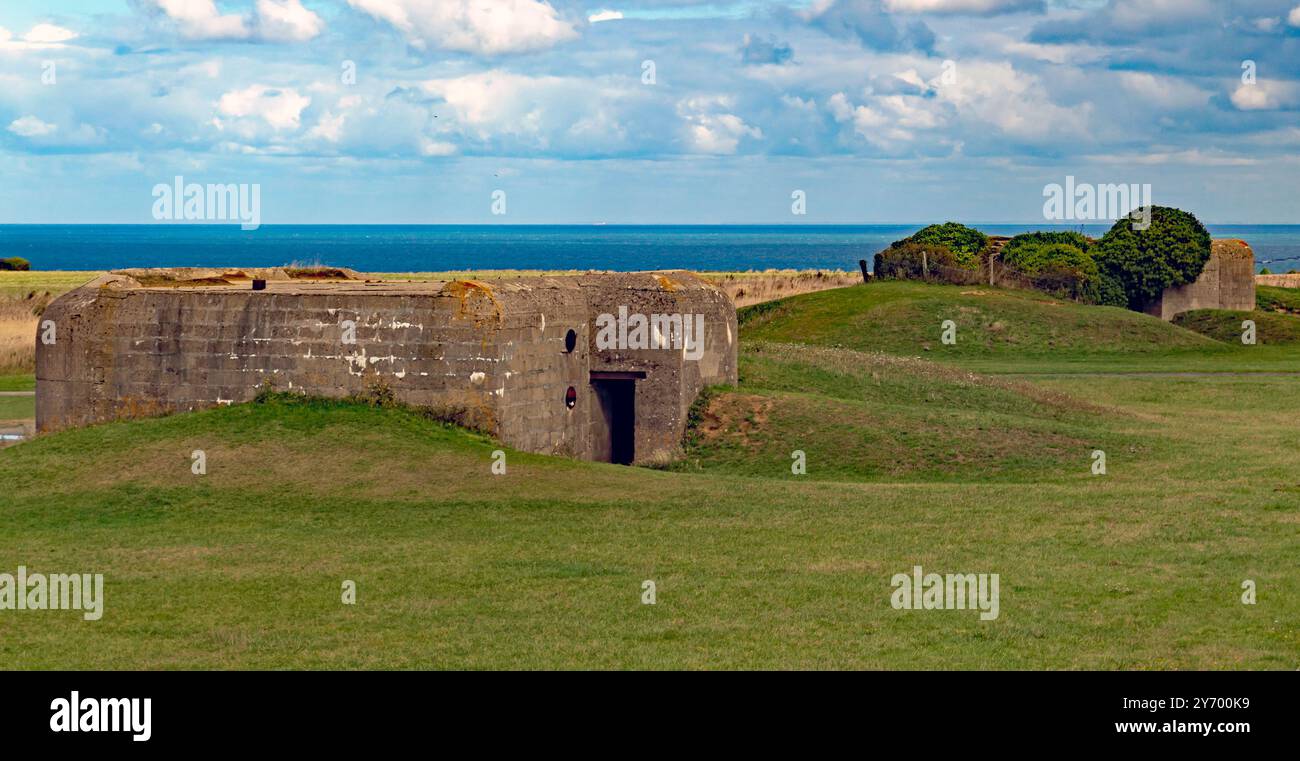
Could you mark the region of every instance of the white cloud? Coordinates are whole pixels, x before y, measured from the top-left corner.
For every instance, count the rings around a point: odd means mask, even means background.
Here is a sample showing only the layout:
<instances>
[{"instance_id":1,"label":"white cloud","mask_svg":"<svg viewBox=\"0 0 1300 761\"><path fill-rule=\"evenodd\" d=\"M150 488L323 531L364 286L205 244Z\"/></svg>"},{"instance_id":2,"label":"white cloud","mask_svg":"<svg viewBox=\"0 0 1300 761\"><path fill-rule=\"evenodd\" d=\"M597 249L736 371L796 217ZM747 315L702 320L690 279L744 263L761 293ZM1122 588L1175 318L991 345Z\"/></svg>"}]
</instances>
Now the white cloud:
<instances>
[{"instance_id":1,"label":"white cloud","mask_svg":"<svg viewBox=\"0 0 1300 761\"><path fill-rule=\"evenodd\" d=\"M1038 11L1044 8L1043 0L883 0L886 10L897 13L916 13L990 15L1023 11Z\"/></svg>"},{"instance_id":2,"label":"white cloud","mask_svg":"<svg viewBox=\"0 0 1300 761\"><path fill-rule=\"evenodd\" d=\"M1048 91L1036 76L1018 70L1007 62L965 61L958 66L956 83L946 85L935 79L937 100L953 105L960 116L997 127L1005 135L1016 138L1034 140L1054 140L1064 136L1088 137L1088 121L1093 110L1090 102L1064 108L1052 102Z\"/></svg>"},{"instance_id":3,"label":"white cloud","mask_svg":"<svg viewBox=\"0 0 1300 761\"><path fill-rule=\"evenodd\" d=\"M420 89L435 100L431 106L426 99L415 99L427 113L426 132L434 141L454 143L462 152L501 155L610 155L637 148L645 150L667 143L675 125L671 108L664 110L657 101L656 89L637 86L620 77L593 78L560 76L529 76L496 69L464 76L425 81Z\"/></svg>"},{"instance_id":4,"label":"white cloud","mask_svg":"<svg viewBox=\"0 0 1300 761\"><path fill-rule=\"evenodd\" d=\"M58 49L67 47L65 43L80 36L77 32L48 23L42 23L33 27L19 40L14 39L13 33L0 26L0 50L35 50Z\"/></svg>"},{"instance_id":5,"label":"white cloud","mask_svg":"<svg viewBox=\"0 0 1300 761\"><path fill-rule=\"evenodd\" d=\"M1208 166L1255 166L1261 163L1259 159L1245 156L1233 155L1217 150L1205 151L1195 148L1173 151L1148 149L1137 152L1129 152L1089 155L1082 158L1090 162L1128 166L1139 165L1155 165L1176 164L1201 167Z\"/></svg>"},{"instance_id":6,"label":"white cloud","mask_svg":"<svg viewBox=\"0 0 1300 761\"><path fill-rule=\"evenodd\" d=\"M1291 10L1288 16L1288 24L1294 27L1300 28L1300 4L1297 7Z\"/></svg>"},{"instance_id":7,"label":"white cloud","mask_svg":"<svg viewBox=\"0 0 1300 761\"><path fill-rule=\"evenodd\" d=\"M15 134L28 139L40 139L39 144L44 147L54 146L79 148L104 145L108 133L104 129L85 123L79 123L70 130L60 129L58 125L45 122L34 116L28 115L15 120L9 125L8 130Z\"/></svg>"},{"instance_id":8,"label":"white cloud","mask_svg":"<svg viewBox=\"0 0 1300 761\"><path fill-rule=\"evenodd\" d=\"M422 85L426 92L445 101L450 108L457 124L475 128L483 138L502 130L535 131L551 102L557 105L564 89L581 86L575 81L551 76L533 77L496 70L453 78L429 80Z\"/></svg>"},{"instance_id":9,"label":"white cloud","mask_svg":"<svg viewBox=\"0 0 1300 761\"><path fill-rule=\"evenodd\" d=\"M403 34L411 45L419 49L434 48L491 55L544 49L578 36L574 25L561 19L554 7L544 0L348 0L349 5L391 25Z\"/></svg>"},{"instance_id":10,"label":"white cloud","mask_svg":"<svg viewBox=\"0 0 1300 761\"><path fill-rule=\"evenodd\" d=\"M23 38L29 42L41 44L61 43L75 38L79 35L72 30L46 23L35 25Z\"/></svg>"},{"instance_id":11,"label":"white cloud","mask_svg":"<svg viewBox=\"0 0 1300 761\"><path fill-rule=\"evenodd\" d=\"M275 88L262 85L253 85L245 89L228 92L222 95L218 103L218 109L221 114L231 117L259 117L276 131L299 129L302 111L311 103L311 98L300 94L292 88Z\"/></svg>"},{"instance_id":12,"label":"white cloud","mask_svg":"<svg viewBox=\"0 0 1300 761\"><path fill-rule=\"evenodd\" d=\"M266 40L295 42L309 40L319 35L324 30L324 22L318 15L303 6L301 0L257 0L257 29L260 37Z\"/></svg>"},{"instance_id":13,"label":"white cloud","mask_svg":"<svg viewBox=\"0 0 1300 761\"><path fill-rule=\"evenodd\" d=\"M1293 84L1262 80L1258 80L1253 84L1240 83L1229 99L1237 109L1243 111L1254 111L1277 110L1295 107L1300 101L1300 88Z\"/></svg>"},{"instance_id":14,"label":"white cloud","mask_svg":"<svg viewBox=\"0 0 1300 761\"><path fill-rule=\"evenodd\" d=\"M1145 72L1123 71L1118 73L1120 83L1125 89L1141 98L1144 103L1162 108L1197 108L1206 106L1211 94L1189 82L1176 77L1164 76Z\"/></svg>"},{"instance_id":15,"label":"white cloud","mask_svg":"<svg viewBox=\"0 0 1300 761\"><path fill-rule=\"evenodd\" d=\"M439 141L425 137L421 139L419 148L422 156L431 157L447 156L455 154L457 149L455 145L447 142Z\"/></svg>"},{"instance_id":16,"label":"white cloud","mask_svg":"<svg viewBox=\"0 0 1300 761\"><path fill-rule=\"evenodd\" d=\"M318 15L303 6L301 0L257 0L252 16L220 13L213 0L149 0L164 14L174 22L183 38L197 40L228 40L257 39L280 42L295 42L309 40L319 35L324 28L324 22Z\"/></svg>"},{"instance_id":17,"label":"white cloud","mask_svg":"<svg viewBox=\"0 0 1300 761\"><path fill-rule=\"evenodd\" d=\"M317 124L308 131L307 136L311 138L320 138L333 143L339 142L346 115L342 114L335 115L331 112L326 112L321 117Z\"/></svg>"},{"instance_id":18,"label":"white cloud","mask_svg":"<svg viewBox=\"0 0 1300 761\"><path fill-rule=\"evenodd\" d=\"M181 35L189 39L202 40L229 39L244 39L250 36L251 31L244 17L236 14L221 15L213 0L152 0L153 4L169 18L177 23Z\"/></svg>"},{"instance_id":19,"label":"white cloud","mask_svg":"<svg viewBox=\"0 0 1300 761\"><path fill-rule=\"evenodd\" d=\"M593 24L606 21L615 20L619 20L625 18L620 11L600 9L593 12L588 18L588 22Z\"/></svg>"},{"instance_id":20,"label":"white cloud","mask_svg":"<svg viewBox=\"0 0 1300 761\"><path fill-rule=\"evenodd\" d=\"M26 115L15 120L7 127L10 132L25 138L42 137L51 134L57 130L57 125L47 123L32 115Z\"/></svg>"},{"instance_id":21,"label":"white cloud","mask_svg":"<svg viewBox=\"0 0 1300 761\"><path fill-rule=\"evenodd\" d=\"M736 154L740 139L747 137L760 140L763 136L761 129L749 125L740 117L728 111L735 106L731 98L724 96L700 96L686 99L678 103L677 112L686 123L687 142L692 152L710 154Z\"/></svg>"},{"instance_id":22,"label":"white cloud","mask_svg":"<svg viewBox=\"0 0 1300 761\"><path fill-rule=\"evenodd\" d=\"M870 143L882 148L892 148L915 139L917 130L934 128L941 125L942 117L933 110L933 100L899 95L890 95L873 99L870 105L852 105L844 93L836 93L828 100L828 108L832 116L837 122L851 124L854 132Z\"/></svg>"},{"instance_id":23,"label":"white cloud","mask_svg":"<svg viewBox=\"0 0 1300 761\"><path fill-rule=\"evenodd\" d=\"M1008 55L1056 64L1084 65L1102 60L1109 54L1105 48L1084 44L1064 44L1058 43L1044 44L1025 42L1018 40L1010 40L1001 46L1001 50Z\"/></svg>"}]
</instances>

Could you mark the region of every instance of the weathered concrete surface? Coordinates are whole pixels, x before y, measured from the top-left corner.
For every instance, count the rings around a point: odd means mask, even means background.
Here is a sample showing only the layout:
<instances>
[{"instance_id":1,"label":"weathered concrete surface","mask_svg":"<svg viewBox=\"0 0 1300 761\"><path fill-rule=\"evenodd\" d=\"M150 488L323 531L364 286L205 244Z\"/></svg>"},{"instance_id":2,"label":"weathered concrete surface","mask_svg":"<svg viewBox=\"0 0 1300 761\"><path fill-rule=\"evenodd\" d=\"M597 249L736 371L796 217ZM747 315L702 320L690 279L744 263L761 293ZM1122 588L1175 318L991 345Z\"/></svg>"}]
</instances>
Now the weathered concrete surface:
<instances>
[{"instance_id":1,"label":"weathered concrete surface","mask_svg":"<svg viewBox=\"0 0 1300 761\"><path fill-rule=\"evenodd\" d=\"M37 342L37 426L40 431L250 401L267 382L277 389L331 397L365 393L384 385L403 403L440 408L522 450L597 459L607 454L590 380L591 370L646 373L636 386L636 460L646 461L675 451L683 431L687 409L705 385L737 382L735 310L724 293L688 272L637 273L513 279L496 282L380 282L346 270L332 271L327 278L300 279L283 270L122 270L105 276L52 302L42 317L55 324L55 343ZM705 348L697 362L669 349L597 351L593 325L598 313L617 312L620 305L640 313L673 312L705 315ZM567 352L565 337L571 329L577 334L574 349ZM572 409L564 401L570 386L578 393ZM252 290L251 278L266 279L266 290Z\"/></svg>"},{"instance_id":2,"label":"weathered concrete surface","mask_svg":"<svg viewBox=\"0 0 1300 761\"><path fill-rule=\"evenodd\" d=\"M1232 239L1217 239L1212 242L1211 255L1198 279L1190 284L1167 288L1160 298L1147 307L1146 313L1168 320L1183 312L1200 309L1253 310L1256 304L1254 263L1253 252L1244 241Z\"/></svg>"},{"instance_id":3,"label":"weathered concrete surface","mask_svg":"<svg viewBox=\"0 0 1300 761\"><path fill-rule=\"evenodd\" d=\"M1291 288L1300 288L1300 274L1290 273L1292 274L1275 274L1265 275L1261 274L1255 276L1255 281L1257 285Z\"/></svg>"}]
</instances>

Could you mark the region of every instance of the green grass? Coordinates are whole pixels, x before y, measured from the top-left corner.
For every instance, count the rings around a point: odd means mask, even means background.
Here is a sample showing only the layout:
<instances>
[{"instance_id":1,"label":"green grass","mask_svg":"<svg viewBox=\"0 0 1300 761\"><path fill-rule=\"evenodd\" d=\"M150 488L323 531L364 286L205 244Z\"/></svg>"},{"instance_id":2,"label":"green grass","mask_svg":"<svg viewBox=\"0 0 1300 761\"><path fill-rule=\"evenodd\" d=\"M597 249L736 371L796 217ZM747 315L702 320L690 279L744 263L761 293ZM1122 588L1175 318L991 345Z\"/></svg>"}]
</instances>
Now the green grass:
<instances>
[{"instance_id":1,"label":"green grass","mask_svg":"<svg viewBox=\"0 0 1300 761\"><path fill-rule=\"evenodd\" d=\"M923 358L953 364L986 373L1041 374L1071 373L1210 372L1300 372L1300 355L1292 351L1277 352L1264 345L1246 347L1224 343L1151 317L1119 308L1082 305L1033 292L978 286L939 286L903 281L888 281L803 295L742 309L739 315L746 339L798 343ZM955 345L942 343L944 321L955 323Z\"/></svg>"},{"instance_id":2,"label":"green grass","mask_svg":"<svg viewBox=\"0 0 1300 761\"><path fill-rule=\"evenodd\" d=\"M35 375L28 373L21 374L0 374L0 391L29 391L35 389Z\"/></svg>"},{"instance_id":3,"label":"green grass","mask_svg":"<svg viewBox=\"0 0 1300 761\"><path fill-rule=\"evenodd\" d=\"M34 397L14 397L0 396L0 422L16 421L33 418L35 414L35 402Z\"/></svg>"},{"instance_id":4,"label":"green grass","mask_svg":"<svg viewBox=\"0 0 1300 761\"><path fill-rule=\"evenodd\" d=\"M741 389L715 389L705 404L698 405L682 469L795 479L849 481L860 480L1037 481L1074 468L1094 450L1141 446L1139 441L1115 434L1118 413L1025 384L979 376L921 360L829 348L754 342L741 347ZM806 474L795 475L790 467L795 450L804 452L808 465Z\"/></svg>"},{"instance_id":5,"label":"green grass","mask_svg":"<svg viewBox=\"0 0 1300 761\"><path fill-rule=\"evenodd\" d=\"M491 476L493 441L398 409L284 400L66 431L0 450L0 572L103 572L107 591L103 620L88 623L72 612L0 611L0 668L1261 668L1295 670L1300 664L1300 480L1294 454L1300 450L1300 382L1288 375L1242 374L1254 355L1146 317L1062 311L1094 338L1086 340L1039 321L1018 293L978 307L1020 340L1026 359L987 336L940 365L908 349L901 328L876 331L893 351L849 341L865 307L933 318L942 288L839 295L838 312L819 293L800 297L742 328L742 386L711 395L733 414L707 439L708 414L700 414L690 458L674 471L627 468L510 452L506 476ZM984 623L974 611L896 611L889 606L890 577L918 565L932 572L999 573L1001 617ZM1116 375L1113 369L1155 357L1163 371L1208 368L1207 375ZM982 361L1033 379L987 378L966 369ZM1267 366L1288 367L1300 348L1274 345ZM808 476L792 476L788 447L808 452ZM1108 475L1090 475L1092 448L1107 452ZM358 604L340 604L340 584L357 581ZM642 581L657 582L658 604L640 604ZM190 453L207 452L208 474L192 475ZM1258 584L1258 605L1239 602L1246 578ZM1046 351L1031 344L1047 335L1070 348ZM1116 321L1130 329L1106 346ZM967 314L972 340L983 323Z\"/></svg>"},{"instance_id":6,"label":"green grass","mask_svg":"<svg viewBox=\"0 0 1300 761\"><path fill-rule=\"evenodd\" d=\"M1177 315L1174 320L1175 324L1224 343L1241 345L1245 330L1243 326L1245 320L1255 321L1255 342L1261 345L1292 344L1300 342L1300 316L1257 311L1207 310L1188 311Z\"/></svg>"},{"instance_id":7,"label":"green grass","mask_svg":"<svg viewBox=\"0 0 1300 761\"><path fill-rule=\"evenodd\" d=\"M99 276L102 272L90 271L0 271L0 298L9 297L24 298L33 291L38 294L46 292L57 295L81 286Z\"/></svg>"},{"instance_id":8,"label":"green grass","mask_svg":"<svg viewBox=\"0 0 1300 761\"><path fill-rule=\"evenodd\" d=\"M1263 310L1300 314L1300 289L1260 285L1256 287L1256 298L1257 308Z\"/></svg>"},{"instance_id":9,"label":"green grass","mask_svg":"<svg viewBox=\"0 0 1300 761\"><path fill-rule=\"evenodd\" d=\"M978 286L936 286L907 282L884 282L815 293L787 299L756 313L743 315L747 338L811 344L945 360L1003 357L1013 360L1030 356L1049 356L1053 358L1102 357L1214 351L1218 347L1202 337L1125 309L1082 305L1053 298L1040 293ZM941 341L944 322L950 320L956 325L956 343L948 346Z\"/></svg>"}]
</instances>

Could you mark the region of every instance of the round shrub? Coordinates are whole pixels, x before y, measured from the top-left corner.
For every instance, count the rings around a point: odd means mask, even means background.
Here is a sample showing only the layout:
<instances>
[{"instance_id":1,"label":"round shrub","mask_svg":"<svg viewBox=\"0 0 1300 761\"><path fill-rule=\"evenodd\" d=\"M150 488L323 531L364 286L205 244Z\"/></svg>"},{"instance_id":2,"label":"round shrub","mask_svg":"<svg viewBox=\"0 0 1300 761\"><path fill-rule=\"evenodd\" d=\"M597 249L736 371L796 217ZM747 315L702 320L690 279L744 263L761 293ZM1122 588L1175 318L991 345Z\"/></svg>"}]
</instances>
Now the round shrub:
<instances>
[{"instance_id":1,"label":"round shrub","mask_svg":"<svg viewBox=\"0 0 1300 761\"><path fill-rule=\"evenodd\" d=\"M956 269L959 265L953 252L943 245L928 244L906 241L901 241L876 254L874 262L874 273L876 277L888 279L922 279L927 268L932 277L944 269Z\"/></svg>"},{"instance_id":2,"label":"round shrub","mask_svg":"<svg viewBox=\"0 0 1300 761\"><path fill-rule=\"evenodd\" d=\"M926 226L910 237L892 243L891 249L908 243L914 243L943 246L953 254L959 266L973 269L978 265L980 253L987 244L987 236L975 229L953 222Z\"/></svg>"},{"instance_id":3,"label":"round shrub","mask_svg":"<svg viewBox=\"0 0 1300 761\"><path fill-rule=\"evenodd\" d=\"M1102 270L1117 280L1123 287L1129 308L1141 311L1158 298L1166 288L1193 282L1200 274L1211 253L1211 238L1205 227L1191 214L1174 208L1152 206L1150 226L1143 230L1134 230L1135 219L1121 218L1094 247L1093 256Z\"/></svg>"},{"instance_id":4,"label":"round shrub","mask_svg":"<svg viewBox=\"0 0 1300 761\"><path fill-rule=\"evenodd\" d=\"M1106 271L1101 270L1095 282L1088 290L1087 294L1088 300L1100 305L1123 307L1128 307L1128 299L1122 282Z\"/></svg>"},{"instance_id":5,"label":"round shrub","mask_svg":"<svg viewBox=\"0 0 1300 761\"><path fill-rule=\"evenodd\" d=\"M1086 252L1090 249L1092 242L1081 233L1070 231L1036 231L1015 236L1004 245L1002 249L1001 257L1004 262L1010 257L1015 258L1019 249L1026 248L1034 248L1052 244L1060 244L1072 246Z\"/></svg>"},{"instance_id":6,"label":"round shrub","mask_svg":"<svg viewBox=\"0 0 1300 761\"><path fill-rule=\"evenodd\" d=\"M1059 270L1075 270L1089 280L1095 278L1098 272L1097 264L1084 248L1064 243L1041 243L1024 245L1009 249L1004 248L1002 256L1003 263L1027 274L1037 274L1049 267Z\"/></svg>"},{"instance_id":7,"label":"round shrub","mask_svg":"<svg viewBox=\"0 0 1300 761\"><path fill-rule=\"evenodd\" d=\"M0 270L21 271L26 271L30 270L30 264L27 260L20 257L11 257L9 258L0 259Z\"/></svg>"}]
</instances>

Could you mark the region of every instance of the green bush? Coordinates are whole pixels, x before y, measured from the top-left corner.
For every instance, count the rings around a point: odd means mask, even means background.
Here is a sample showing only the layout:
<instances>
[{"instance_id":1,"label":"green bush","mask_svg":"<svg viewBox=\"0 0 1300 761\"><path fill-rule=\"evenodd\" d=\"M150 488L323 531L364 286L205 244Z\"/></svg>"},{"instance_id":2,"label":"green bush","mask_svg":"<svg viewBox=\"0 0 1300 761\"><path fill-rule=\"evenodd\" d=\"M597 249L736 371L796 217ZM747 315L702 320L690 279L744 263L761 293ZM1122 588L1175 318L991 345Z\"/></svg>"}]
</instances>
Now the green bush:
<instances>
[{"instance_id":1,"label":"green bush","mask_svg":"<svg viewBox=\"0 0 1300 761\"><path fill-rule=\"evenodd\" d=\"M946 246L903 241L897 243L875 255L873 271L876 277L886 279L924 279L927 268L931 279L939 279L937 274L946 269L958 269L959 265L956 256Z\"/></svg>"},{"instance_id":2,"label":"green bush","mask_svg":"<svg viewBox=\"0 0 1300 761\"><path fill-rule=\"evenodd\" d=\"M1273 274L1269 268L1265 267L1260 270L1258 274L1263 275L1269 275Z\"/></svg>"},{"instance_id":3,"label":"green bush","mask_svg":"<svg viewBox=\"0 0 1300 761\"><path fill-rule=\"evenodd\" d=\"M1093 286L1089 289L1088 300L1100 305L1123 307L1128 307L1128 298L1122 282L1108 272L1101 270Z\"/></svg>"},{"instance_id":4,"label":"green bush","mask_svg":"<svg viewBox=\"0 0 1300 761\"><path fill-rule=\"evenodd\" d=\"M11 257L9 258L0 259L0 270L15 271L26 271L30 270L30 263L26 260L20 257Z\"/></svg>"},{"instance_id":5,"label":"green bush","mask_svg":"<svg viewBox=\"0 0 1300 761\"><path fill-rule=\"evenodd\" d=\"M1094 279L1098 273L1097 265L1091 256L1081 247L1063 243L1024 244L1009 250L1004 248L1002 258L1004 264L1027 274L1037 274L1050 266L1055 268L1076 270L1087 279Z\"/></svg>"},{"instance_id":6,"label":"green bush","mask_svg":"<svg viewBox=\"0 0 1300 761\"><path fill-rule=\"evenodd\" d=\"M1081 233L1070 231L1036 231L1015 236L1004 245L1001 254L1003 261L1016 257L1020 249L1027 248L1037 248L1045 245L1058 244L1072 246L1086 252L1090 249L1092 242Z\"/></svg>"},{"instance_id":7,"label":"green bush","mask_svg":"<svg viewBox=\"0 0 1300 761\"><path fill-rule=\"evenodd\" d=\"M1159 297L1167 287L1192 283L1200 274L1211 253L1211 238L1205 227L1191 214L1174 208L1153 206L1151 210L1151 224L1144 230L1134 230L1134 219L1126 218L1119 220L1095 246L1092 253L1099 267L1122 285L1129 308L1140 311Z\"/></svg>"},{"instance_id":8,"label":"green bush","mask_svg":"<svg viewBox=\"0 0 1300 761\"><path fill-rule=\"evenodd\" d=\"M1016 236L1004 245L1000 257L1003 264L1013 270L1029 277L1034 288L1062 297L1096 303L1099 298L1099 270L1091 255L1087 253L1090 243L1082 234L1073 232L1035 232Z\"/></svg>"},{"instance_id":9,"label":"green bush","mask_svg":"<svg viewBox=\"0 0 1300 761\"><path fill-rule=\"evenodd\" d=\"M958 266L973 269L979 265L979 255L988 242L987 236L975 229L956 223L947 223L927 226L911 236L891 244L892 249L911 243L942 246L953 254Z\"/></svg>"}]
</instances>

